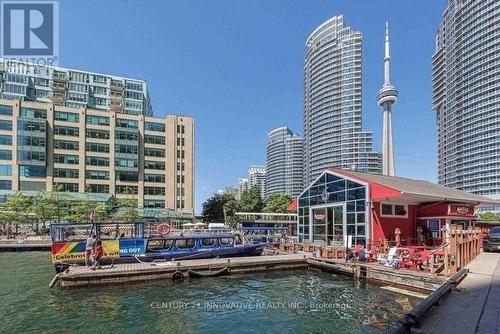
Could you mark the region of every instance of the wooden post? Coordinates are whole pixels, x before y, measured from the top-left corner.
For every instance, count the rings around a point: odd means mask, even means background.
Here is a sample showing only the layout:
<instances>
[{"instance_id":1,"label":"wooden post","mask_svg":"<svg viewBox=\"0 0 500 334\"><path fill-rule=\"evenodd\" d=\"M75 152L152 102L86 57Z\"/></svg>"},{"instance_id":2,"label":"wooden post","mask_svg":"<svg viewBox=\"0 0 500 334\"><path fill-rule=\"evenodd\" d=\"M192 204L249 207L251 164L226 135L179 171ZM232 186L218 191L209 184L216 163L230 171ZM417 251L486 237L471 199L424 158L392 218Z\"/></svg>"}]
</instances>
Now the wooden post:
<instances>
[{"instance_id":1,"label":"wooden post","mask_svg":"<svg viewBox=\"0 0 500 334\"><path fill-rule=\"evenodd\" d=\"M396 247L401 247L401 233L400 228L396 228L395 231L395 237L396 243Z\"/></svg>"},{"instance_id":2,"label":"wooden post","mask_svg":"<svg viewBox=\"0 0 500 334\"><path fill-rule=\"evenodd\" d=\"M450 224L450 247L449 258L450 264L449 271L449 275L452 275L456 273L457 269L457 262L458 258L457 253L457 226L453 224Z\"/></svg>"},{"instance_id":3,"label":"wooden post","mask_svg":"<svg viewBox=\"0 0 500 334\"><path fill-rule=\"evenodd\" d=\"M416 230L417 234L417 244L419 245L424 243L423 238L422 231L422 227L420 226L418 226Z\"/></svg>"}]
</instances>

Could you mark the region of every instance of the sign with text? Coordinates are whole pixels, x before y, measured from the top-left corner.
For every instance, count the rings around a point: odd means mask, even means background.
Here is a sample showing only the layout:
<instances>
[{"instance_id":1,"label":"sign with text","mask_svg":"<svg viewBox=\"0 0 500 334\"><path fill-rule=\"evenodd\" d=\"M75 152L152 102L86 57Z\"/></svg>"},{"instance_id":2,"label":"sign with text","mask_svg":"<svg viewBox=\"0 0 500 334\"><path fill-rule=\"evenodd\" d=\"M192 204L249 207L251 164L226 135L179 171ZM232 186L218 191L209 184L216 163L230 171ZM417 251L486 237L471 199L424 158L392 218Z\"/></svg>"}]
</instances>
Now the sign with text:
<instances>
[{"instance_id":1,"label":"sign with text","mask_svg":"<svg viewBox=\"0 0 500 334\"><path fill-rule=\"evenodd\" d=\"M120 240L119 243L119 247L120 257L140 256L145 254L145 244L144 240Z\"/></svg>"},{"instance_id":2,"label":"sign with text","mask_svg":"<svg viewBox=\"0 0 500 334\"><path fill-rule=\"evenodd\" d=\"M63 242L53 243L51 248L52 252L52 263L65 262L81 262L85 261L85 251L86 241L76 241L72 242ZM103 255L102 259L112 259L117 258L120 256L118 240L103 240L102 243L103 251Z\"/></svg>"}]
</instances>

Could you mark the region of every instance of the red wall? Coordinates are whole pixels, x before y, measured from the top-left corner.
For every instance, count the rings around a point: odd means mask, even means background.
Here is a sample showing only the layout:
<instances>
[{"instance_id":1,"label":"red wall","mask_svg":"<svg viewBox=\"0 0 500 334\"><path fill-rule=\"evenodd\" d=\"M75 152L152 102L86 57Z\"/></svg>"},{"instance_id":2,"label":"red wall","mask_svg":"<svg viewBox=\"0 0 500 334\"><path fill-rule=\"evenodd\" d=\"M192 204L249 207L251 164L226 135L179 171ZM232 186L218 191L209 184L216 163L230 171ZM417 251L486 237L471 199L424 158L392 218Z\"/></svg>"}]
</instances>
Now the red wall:
<instances>
[{"instance_id":1,"label":"red wall","mask_svg":"<svg viewBox=\"0 0 500 334\"><path fill-rule=\"evenodd\" d=\"M373 241L384 240L382 239L395 240L395 229L400 227L401 233L401 240L404 240L408 238L416 238L416 206L412 205L408 205L408 218L386 217L380 217L380 202L373 202L372 214Z\"/></svg>"}]
</instances>

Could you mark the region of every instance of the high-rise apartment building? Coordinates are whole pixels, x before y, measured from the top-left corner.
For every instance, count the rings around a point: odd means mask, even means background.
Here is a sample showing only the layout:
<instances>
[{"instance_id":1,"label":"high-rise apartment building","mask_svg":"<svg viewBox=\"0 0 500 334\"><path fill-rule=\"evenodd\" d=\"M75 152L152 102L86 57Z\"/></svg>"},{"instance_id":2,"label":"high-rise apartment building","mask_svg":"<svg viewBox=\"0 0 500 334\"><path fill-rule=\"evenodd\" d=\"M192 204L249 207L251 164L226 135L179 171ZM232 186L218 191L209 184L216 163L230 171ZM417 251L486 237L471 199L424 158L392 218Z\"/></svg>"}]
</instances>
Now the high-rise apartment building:
<instances>
[{"instance_id":1,"label":"high-rise apartment building","mask_svg":"<svg viewBox=\"0 0 500 334\"><path fill-rule=\"evenodd\" d=\"M0 60L0 72L2 76L2 83L0 87L0 99L10 99L26 101L48 102L55 105L73 108L89 108L135 115L153 116L152 109L145 81L84 71L48 66L41 66L9 60Z\"/></svg>"},{"instance_id":2,"label":"high-rise apartment building","mask_svg":"<svg viewBox=\"0 0 500 334\"><path fill-rule=\"evenodd\" d=\"M267 155L266 178L266 198L275 193L286 193L294 197L301 193L303 186L303 138L293 132L287 127L283 127L273 130L268 134Z\"/></svg>"},{"instance_id":3,"label":"high-rise apartment building","mask_svg":"<svg viewBox=\"0 0 500 334\"><path fill-rule=\"evenodd\" d=\"M373 137L371 132L362 131L361 116L362 102L362 33L353 30L345 24L343 15L330 18L313 31L306 41L307 50L304 66L304 181L307 185L315 180L326 168L331 167L377 173L381 173L381 157L379 153L373 151Z\"/></svg>"},{"instance_id":4,"label":"high-rise apartment building","mask_svg":"<svg viewBox=\"0 0 500 334\"><path fill-rule=\"evenodd\" d=\"M0 99L0 189L16 191L51 191L54 185L59 185L63 191L76 192L109 193L118 198L131 197L138 199L139 207L154 208L168 208L192 214L194 202L194 119L186 116L168 115L164 118L153 118L148 113L128 114L126 110L96 109L85 106L78 108L59 105L51 102L36 102L21 98ZM9 72L3 71L1 78L9 76ZM58 81L49 81L49 89L52 85ZM66 82L65 87L71 84Z\"/></svg>"},{"instance_id":5,"label":"high-rise apartment building","mask_svg":"<svg viewBox=\"0 0 500 334\"><path fill-rule=\"evenodd\" d=\"M261 193L261 197L264 198L266 191L265 182L266 184L266 168L265 166L255 165L250 165L248 169L248 188L259 187Z\"/></svg>"},{"instance_id":6,"label":"high-rise apartment building","mask_svg":"<svg viewBox=\"0 0 500 334\"><path fill-rule=\"evenodd\" d=\"M500 36L498 29L500 22L500 2L496 0L450 0L443 14L436 38L435 52L432 59L433 91L433 108L437 114L437 141L438 181L443 185L494 198L500 198L500 48Z\"/></svg>"},{"instance_id":7,"label":"high-rise apartment building","mask_svg":"<svg viewBox=\"0 0 500 334\"><path fill-rule=\"evenodd\" d=\"M243 192L249 189L249 182L248 178L239 178L238 181L238 191L237 198L240 199Z\"/></svg>"}]
</instances>

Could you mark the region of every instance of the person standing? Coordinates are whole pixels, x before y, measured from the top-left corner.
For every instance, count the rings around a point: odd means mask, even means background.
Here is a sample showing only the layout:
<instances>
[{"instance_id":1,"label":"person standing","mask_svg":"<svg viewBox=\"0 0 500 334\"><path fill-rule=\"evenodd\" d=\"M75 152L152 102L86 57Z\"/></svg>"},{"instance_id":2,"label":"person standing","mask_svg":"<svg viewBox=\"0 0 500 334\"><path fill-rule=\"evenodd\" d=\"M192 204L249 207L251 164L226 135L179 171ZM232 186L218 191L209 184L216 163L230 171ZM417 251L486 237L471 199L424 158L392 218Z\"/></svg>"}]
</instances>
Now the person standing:
<instances>
[{"instance_id":1,"label":"person standing","mask_svg":"<svg viewBox=\"0 0 500 334\"><path fill-rule=\"evenodd\" d=\"M96 240L95 237L95 233L91 233L93 234L90 234L86 241L85 254L85 264L86 266L90 266L92 265L91 260L92 260L91 256L93 251Z\"/></svg>"},{"instance_id":2,"label":"person standing","mask_svg":"<svg viewBox=\"0 0 500 334\"><path fill-rule=\"evenodd\" d=\"M94 256L94 264L93 269L94 269L98 268L99 270L101 268L100 261L103 255L103 251L102 242L99 238L98 240L96 240L93 254Z\"/></svg>"}]
</instances>

